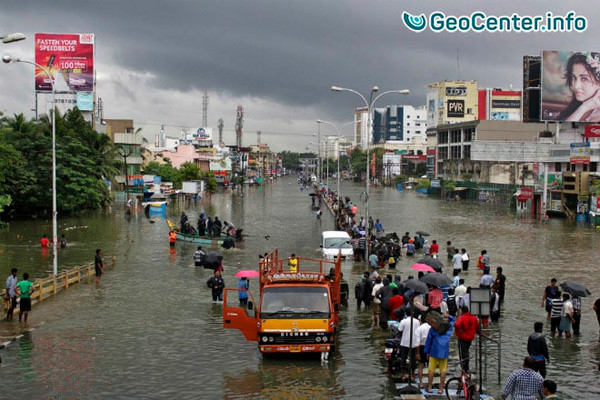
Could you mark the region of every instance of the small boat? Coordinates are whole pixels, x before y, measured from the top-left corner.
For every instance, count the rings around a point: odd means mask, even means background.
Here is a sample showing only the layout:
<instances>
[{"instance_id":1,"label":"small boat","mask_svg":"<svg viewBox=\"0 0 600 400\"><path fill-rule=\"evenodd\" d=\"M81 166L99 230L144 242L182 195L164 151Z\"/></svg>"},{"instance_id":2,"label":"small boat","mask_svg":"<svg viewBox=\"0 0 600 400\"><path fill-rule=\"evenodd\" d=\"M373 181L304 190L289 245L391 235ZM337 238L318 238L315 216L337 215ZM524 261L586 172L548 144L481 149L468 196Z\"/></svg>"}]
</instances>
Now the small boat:
<instances>
[{"instance_id":1,"label":"small boat","mask_svg":"<svg viewBox=\"0 0 600 400\"><path fill-rule=\"evenodd\" d=\"M176 232L177 240L184 241L217 247L222 245L226 237L225 235L221 235L220 237L200 236L196 233L197 234L185 234L181 232L179 227L174 224L170 219L166 219L168 226Z\"/></svg>"}]
</instances>

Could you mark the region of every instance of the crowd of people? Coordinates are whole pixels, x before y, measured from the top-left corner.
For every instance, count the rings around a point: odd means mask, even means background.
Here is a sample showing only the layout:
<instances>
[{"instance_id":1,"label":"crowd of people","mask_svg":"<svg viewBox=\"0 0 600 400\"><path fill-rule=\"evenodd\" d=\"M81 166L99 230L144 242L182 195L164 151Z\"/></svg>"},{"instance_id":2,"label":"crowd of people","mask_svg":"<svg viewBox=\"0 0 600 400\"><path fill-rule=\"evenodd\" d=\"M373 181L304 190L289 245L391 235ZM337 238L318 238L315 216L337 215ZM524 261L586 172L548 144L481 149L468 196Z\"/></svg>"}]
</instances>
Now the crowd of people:
<instances>
[{"instance_id":1,"label":"crowd of people","mask_svg":"<svg viewBox=\"0 0 600 400\"><path fill-rule=\"evenodd\" d=\"M362 304L373 309L373 326L385 327L388 322L394 325L402 343L400 357L405 369L414 371L418 363L420 387L425 387L422 369L428 362L430 375L438 367L441 377L440 392L443 386L449 342L446 338L446 332L440 334L427 323L427 316L432 312L438 312L450 322L456 336L461 369L469 371L469 347L479 330L500 319L506 291L506 278L501 267L497 267L494 276L491 271L491 257L487 250L481 250L476 259L476 268L480 271L479 288L490 288L490 314L478 317L470 314L470 297L471 287L465 285L465 280L460 276L468 272L471 258L466 249L457 247L450 241L446 242L445 254L452 267L453 282L444 294L439 288L429 285L427 294L406 288L396 271L396 262L404 256L413 257L420 252L423 256L441 259L438 240L429 241L428 234L418 233L412 237L408 231L400 238L394 233L386 235L381 222L370 217L368 221L358 215L358 209L349 198L339 199L334 192L321 190L321 195L330 205L335 215L338 228L347 231L352 238L355 261L364 261L367 247L369 268L355 287L355 296L358 310ZM503 398L554 398L557 388L555 381L545 379L549 354L543 330L544 324L537 321L527 343L527 355L522 368L511 374L502 391ZM553 279L544 292L542 303L548 314L551 335L568 338L580 334L581 312L581 297L568 293L561 293L557 286L557 280ZM410 343L403 333L410 322L415 343ZM600 326L600 298L593 305ZM412 351L417 364L406 365L406 360ZM379 275L385 267L394 274ZM408 308L408 304L412 304L412 322ZM427 340L431 331L433 338ZM433 387L427 386L428 391L432 391Z\"/></svg>"}]
</instances>

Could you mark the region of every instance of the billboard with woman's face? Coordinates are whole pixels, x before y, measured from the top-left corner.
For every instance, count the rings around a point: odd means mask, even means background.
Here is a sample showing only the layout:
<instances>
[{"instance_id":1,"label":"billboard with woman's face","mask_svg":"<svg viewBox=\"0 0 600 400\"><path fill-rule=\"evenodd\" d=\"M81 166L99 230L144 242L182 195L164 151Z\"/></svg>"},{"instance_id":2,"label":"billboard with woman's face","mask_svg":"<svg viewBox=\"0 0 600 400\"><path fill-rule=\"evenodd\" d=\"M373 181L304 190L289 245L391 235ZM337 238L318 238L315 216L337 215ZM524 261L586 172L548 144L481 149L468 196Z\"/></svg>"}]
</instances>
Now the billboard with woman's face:
<instances>
[{"instance_id":1,"label":"billboard with woman's face","mask_svg":"<svg viewBox=\"0 0 600 400\"><path fill-rule=\"evenodd\" d=\"M550 121L600 122L600 53L593 52L542 51L542 89L541 120Z\"/></svg>"}]
</instances>

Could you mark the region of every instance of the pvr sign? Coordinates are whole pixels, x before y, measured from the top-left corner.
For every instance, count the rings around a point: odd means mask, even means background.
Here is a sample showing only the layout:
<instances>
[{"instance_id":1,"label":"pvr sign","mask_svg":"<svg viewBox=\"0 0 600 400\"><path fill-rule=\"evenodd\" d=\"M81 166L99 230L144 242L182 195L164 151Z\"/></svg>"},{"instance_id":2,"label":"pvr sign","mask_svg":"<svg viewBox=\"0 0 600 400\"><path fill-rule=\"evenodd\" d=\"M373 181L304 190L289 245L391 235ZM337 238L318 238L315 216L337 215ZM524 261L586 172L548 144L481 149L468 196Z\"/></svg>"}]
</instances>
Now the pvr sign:
<instances>
[{"instance_id":1,"label":"pvr sign","mask_svg":"<svg viewBox=\"0 0 600 400\"><path fill-rule=\"evenodd\" d=\"M450 118L463 118L465 114L465 104L464 100L448 100L447 103L447 116Z\"/></svg>"}]
</instances>

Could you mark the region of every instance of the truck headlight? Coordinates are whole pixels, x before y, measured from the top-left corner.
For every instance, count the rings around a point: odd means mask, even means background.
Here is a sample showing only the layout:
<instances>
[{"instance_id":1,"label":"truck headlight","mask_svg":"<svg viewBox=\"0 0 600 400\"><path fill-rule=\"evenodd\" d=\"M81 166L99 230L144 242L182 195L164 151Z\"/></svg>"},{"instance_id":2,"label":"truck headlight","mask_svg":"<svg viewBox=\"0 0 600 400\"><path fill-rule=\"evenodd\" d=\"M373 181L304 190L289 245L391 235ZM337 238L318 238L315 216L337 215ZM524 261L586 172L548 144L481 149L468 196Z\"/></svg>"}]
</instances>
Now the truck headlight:
<instances>
[{"instance_id":1,"label":"truck headlight","mask_svg":"<svg viewBox=\"0 0 600 400\"><path fill-rule=\"evenodd\" d=\"M262 338L262 342L266 343L268 341L268 337L267 336L263 336Z\"/></svg>"},{"instance_id":2,"label":"truck headlight","mask_svg":"<svg viewBox=\"0 0 600 400\"><path fill-rule=\"evenodd\" d=\"M321 342L321 337L319 336L317 336L315 340L317 341L315 342Z\"/></svg>"}]
</instances>

